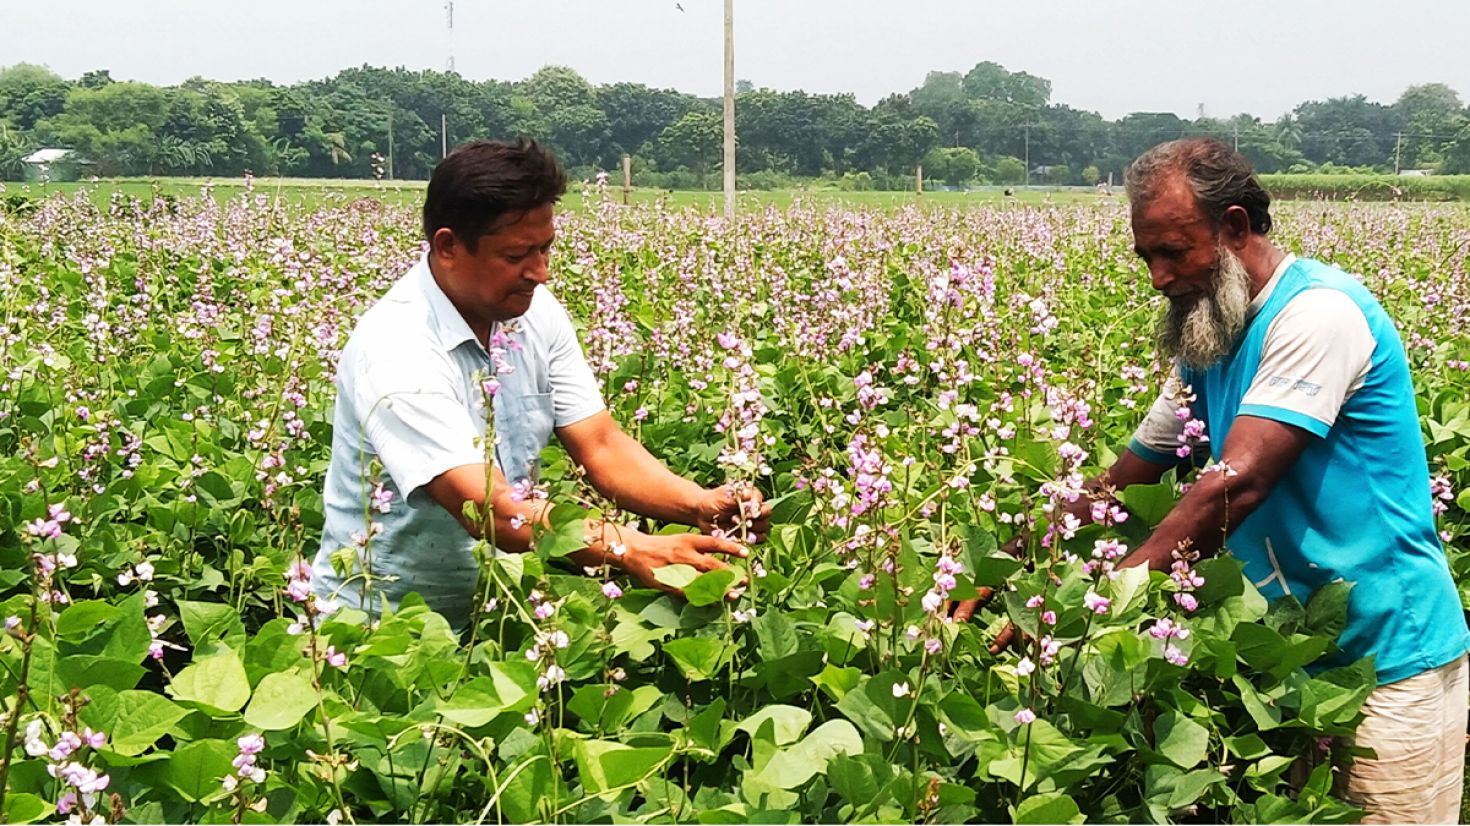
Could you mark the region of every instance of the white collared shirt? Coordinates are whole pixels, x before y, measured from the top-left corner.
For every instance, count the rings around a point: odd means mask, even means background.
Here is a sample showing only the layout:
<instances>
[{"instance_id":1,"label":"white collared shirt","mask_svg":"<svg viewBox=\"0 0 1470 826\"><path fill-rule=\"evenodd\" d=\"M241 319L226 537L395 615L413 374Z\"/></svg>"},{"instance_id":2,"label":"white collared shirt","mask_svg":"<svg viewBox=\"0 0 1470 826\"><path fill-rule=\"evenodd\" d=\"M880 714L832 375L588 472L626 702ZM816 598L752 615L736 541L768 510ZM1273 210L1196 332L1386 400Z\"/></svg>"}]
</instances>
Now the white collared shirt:
<instances>
[{"instance_id":1,"label":"white collared shirt","mask_svg":"<svg viewBox=\"0 0 1470 826\"><path fill-rule=\"evenodd\" d=\"M339 361L332 452L324 489L323 539L312 570L316 592L374 612L383 596L394 606L413 590L458 627L467 619L478 577L471 535L422 488L437 476L458 466L487 464L489 419L482 382L495 371L489 354L434 279L426 259L422 259L359 319ZM585 359L568 312L545 287L539 287L526 314L500 328L513 340L506 356L515 369L495 376L501 385L494 399L495 442L493 457L511 481L535 480L538 457L555 428L569 425L605 409L597 382ZM370 531L376 531L357 563L371 571L373 592L365 606L362 573L346 582L332 569L331 555L339 549L357 547ZM372 493L377 483L392 494L386 514L373 508ZM373 476L375 460L383 470Z\"/></svg>"}]
</instances>

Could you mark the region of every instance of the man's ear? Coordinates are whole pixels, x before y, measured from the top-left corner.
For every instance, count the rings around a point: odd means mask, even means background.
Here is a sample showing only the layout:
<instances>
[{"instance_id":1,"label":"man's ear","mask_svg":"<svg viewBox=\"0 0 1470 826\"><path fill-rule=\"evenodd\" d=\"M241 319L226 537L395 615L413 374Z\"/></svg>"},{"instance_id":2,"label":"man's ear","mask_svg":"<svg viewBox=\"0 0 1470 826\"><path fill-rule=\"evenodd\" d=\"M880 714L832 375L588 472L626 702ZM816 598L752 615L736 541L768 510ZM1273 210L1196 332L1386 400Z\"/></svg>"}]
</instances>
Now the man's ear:
<instances>
[{"instance_id":1,"label":"man's ear","mask_svg":"<svg viewBox=\"0 0 1470 826\"><path fill-rule=\"evenodd\" d=\"M1239 205L1232 205L1225 211L1221 223L1221 231L1229 246L1236 249L1242 248L1252 233L1250 216L1247 210Z\"/></svg>"},{"instance_id":2,"label":"man's ear","mask_svg":"<svg viewBox=\"0 0 1470 826\"><path fill-rule=\"evenodd\" d=\"M454 259L463 249L463 245L455 234L453 230L447 227L440 227L434 233L430 241L430 252L435 256L448 259Z\"/></svg>"}]
</instances>

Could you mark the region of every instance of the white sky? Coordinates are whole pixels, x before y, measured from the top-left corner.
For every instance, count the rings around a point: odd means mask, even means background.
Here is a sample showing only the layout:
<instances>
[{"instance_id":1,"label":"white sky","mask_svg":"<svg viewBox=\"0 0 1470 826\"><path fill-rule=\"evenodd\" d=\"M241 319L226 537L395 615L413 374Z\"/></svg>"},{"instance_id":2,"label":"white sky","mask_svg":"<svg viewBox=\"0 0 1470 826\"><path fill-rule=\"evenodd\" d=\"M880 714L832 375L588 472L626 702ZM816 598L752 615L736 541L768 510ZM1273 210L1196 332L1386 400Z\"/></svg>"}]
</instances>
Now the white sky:
<instances>
[{"instance_id":1,"label":"white sky","mask_svg":"<svg viewBox=\"0 0 1470 826\"><path fill-rule=\"evenodd\" d=\"M1390 103L1411 83L1442 82L1470 96L1470 4L1461 0L1334 0L1069 0L1004 3L950 0L735 0L737 76L763 87L854 93L863 104L919 85L928 70L963 70L988 59L1053 81L1053 100L1115 118L1132 111L1171 111L1192 118L1199 103L1214 117L1246 111L1270 120L1305 100L1355 93ZM0 64L41 63L71 79L90 69L109 68L115 78L170 85L194 75L223 80L263 77L282 83L329 76L342 68L364 64L444 69L452 45L440 0L0 0ZM469 79L521 79L545 64L569 65L595 83L629 80L715 97L720 92L722 0L668 0L457 0L452 47L458 70Z\"/></svg>"}]
</instances>

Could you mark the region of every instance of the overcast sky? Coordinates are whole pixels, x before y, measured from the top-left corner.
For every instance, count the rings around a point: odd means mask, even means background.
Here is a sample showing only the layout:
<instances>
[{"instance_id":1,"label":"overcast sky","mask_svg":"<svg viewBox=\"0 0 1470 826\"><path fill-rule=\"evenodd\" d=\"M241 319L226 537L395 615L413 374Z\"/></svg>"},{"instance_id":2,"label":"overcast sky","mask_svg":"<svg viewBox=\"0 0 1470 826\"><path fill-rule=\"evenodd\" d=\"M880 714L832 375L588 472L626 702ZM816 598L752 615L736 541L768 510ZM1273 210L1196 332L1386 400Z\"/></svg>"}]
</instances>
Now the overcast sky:
<instances>
[{"instance_id":1,"label":"overcast sky","mask_svg":"<svg viewBox=\"0 0 1470 826\"><path fill-rule=\"evenodd\" d=\"M1246 111L1270 120L1305 100L1356 93L1391 103L1407 85L1441 81L1470 96L1470 3L1463 0L1079 0L994 3L957 0L735 0L736 76L775 89L854 93L863 104L919 85L929 70L964 70L985 59L1052 80L1053 100L1115 118L1132 111L1171 111L1192 118L1201 103L1212 117ZM633 81L711 96L721 93L721 0L667 0L457 0L452 39L441 0L0 0L0 64L41 63L69 78L100 67L116 77L170 85L195 75L224 80L264 77L283 84L322 77L362 64L442 69L452 50L458 72L472 79L521 79L547 63L571 66L595 83Z\"/></svg>"}]
</instances>

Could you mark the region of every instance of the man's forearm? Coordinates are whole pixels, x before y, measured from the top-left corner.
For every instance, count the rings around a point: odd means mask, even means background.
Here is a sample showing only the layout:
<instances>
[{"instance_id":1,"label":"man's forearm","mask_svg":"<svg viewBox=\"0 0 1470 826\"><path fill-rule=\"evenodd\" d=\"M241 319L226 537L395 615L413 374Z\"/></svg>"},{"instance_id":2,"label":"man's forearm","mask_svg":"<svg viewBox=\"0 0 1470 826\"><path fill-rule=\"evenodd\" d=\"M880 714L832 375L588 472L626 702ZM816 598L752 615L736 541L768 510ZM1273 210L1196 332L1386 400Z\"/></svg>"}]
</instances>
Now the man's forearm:
<instances>
[{"instance_id":1,"label":"man's forearm","mask_svg":"<svg viewBox=\"0 0 1470 826\"><path fill-rule=\"evenodd\" d=\"M1187 542L1190 549L1205 557L1212 556L1223 547L1228 533L1252 513L1264 499L1264 491L1253 480L1219 471L1203 474L1159 525L1148 539L1121 562L1120 567L1147 566L1155 570L1166 571L1171 567L1174 551Z\"/></svg>"},{"instance_id":2,"label":"man's forearm","mask_svg":"<svg viewBox=\"0 0 1470 826\"><path fill-rule=\"evenodd\" d=\"M589 480L595 489L622 509L656 520L687 525L697 524L700 504L707 491L699 485L673 473L632 437L619 433L608 440L608 444L586 466Z\"/></svg>"}]
</instances>

